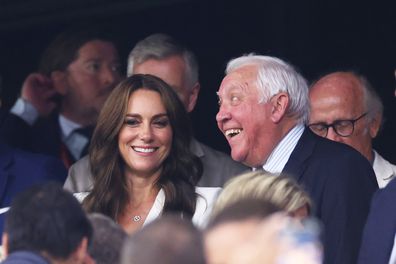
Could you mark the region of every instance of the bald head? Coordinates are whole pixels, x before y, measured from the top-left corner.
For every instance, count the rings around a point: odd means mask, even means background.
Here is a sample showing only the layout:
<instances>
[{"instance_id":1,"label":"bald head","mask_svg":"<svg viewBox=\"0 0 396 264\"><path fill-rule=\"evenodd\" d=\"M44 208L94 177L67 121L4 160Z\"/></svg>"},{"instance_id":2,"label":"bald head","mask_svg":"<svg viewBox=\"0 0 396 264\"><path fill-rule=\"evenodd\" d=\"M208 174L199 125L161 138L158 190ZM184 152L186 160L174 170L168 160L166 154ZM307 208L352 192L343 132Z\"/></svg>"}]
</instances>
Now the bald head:
<instances>
[{"instance_id":1,"label":"bald head","mask_svg":"<svg viewBox=\"0 0 396 264\"><path fill-rule=\"evenodd\" d=\"M310 101L311 111L309 124L334 124L342 120L355 120L352 133L348 136L342 136L334 130L334 127L329 127L326 136L328 139L344 143L356 149L370 161L373 159L372 148L372 140L377 134L381 120L381 115L377 117L372 108L369 98L372 92L367 81L363 78L351 72L336 72L327 75L318 80L310 89Z\"/></svg>"}]
</instances>

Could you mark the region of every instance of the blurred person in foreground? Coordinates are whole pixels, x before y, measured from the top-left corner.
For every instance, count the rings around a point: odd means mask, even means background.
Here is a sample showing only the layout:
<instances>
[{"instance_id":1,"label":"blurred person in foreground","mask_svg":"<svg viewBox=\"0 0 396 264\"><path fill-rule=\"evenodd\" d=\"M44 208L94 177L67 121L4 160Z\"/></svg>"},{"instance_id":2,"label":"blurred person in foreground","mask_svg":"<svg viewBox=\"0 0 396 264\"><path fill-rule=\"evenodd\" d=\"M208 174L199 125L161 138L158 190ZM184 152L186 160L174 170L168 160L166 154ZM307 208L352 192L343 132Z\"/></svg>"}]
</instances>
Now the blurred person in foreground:
<instances>
[{"instance_id":1,"label":"blurred person in foreground","mask_svg":"<svg viewBox=\"0 0 396 264\"><path fill-rule=\"evenodd\" d=\"M4 251L7 258L1 263L8 264L22 264L26 263L49 264L89 264L94 263L88 254L87 250L92 234L92 228L89 221L79 203L70 193L62 189L61 185L50 183L44 185L32 187L17 196L12 203L6 219L5 228L2 238Z\"/></svg>"},{"instance_id":2,"label":"blurred person in foreground","mask_svg":"<svg viewBox=\"0 0 396 264\"><path fill-rule=\"evenodd\" d=\"M294 179L283 175L273 174L260 170L256 170L256 171L244 173L233 178L227 182L218 197L213 208L211 218L216 216L222 210L229 205L244 199L256 199L270 202L289 214L291 216L300 219L304 219L309 216L313 206L309 195L303 190L301 186L296 183Z\"/></svg>"},{"instance_id":3,"label":"blurred person in foreground","mask_svg":"<svg viewBox=\"0 0 396 264\"><path fill-rule=\"evenodd\" d=\"M189 221L182 219L176 215L170 214L162 217L149 224L128 238L122 251L122 259L121 264L128 264L132 263L147 264L157 263L168 264L206 264L202 235L200 231Z\"/></svg>"},{"instance_id":4,"label":"blurred person in foreground","mask_svg":"<svg viewBox=\"0 0 396 264\"><path fill-rule=\"evenodd\" d=\"M88 214L88 218L93 228L93 234L92 241L88 249L89 254L95 262L97 264L101 264L120 263L121 248L123 247L124 242L127 238L127 233L118 225L110 218L104 215L97 213Z\"/></svg>"},{"instance_id":5,"label":"blurred person in foreground","mask_svg":"<svg viewBox=\"0 0 396 264\"><path fill-rule=\"evenodd\" d=\"M214 264L218 263L229 264L249 263L256 264L263 263L270 264L283 263L306 264L317 264L322 263L322 251L319 240L319 229L315 226L304 225L303 224L278 212L282 209L267 201L260 199L242 198L234 203L228 204L211 219L205 232L205 246L208 264Z\"/></svg>"},{"instance_id":6,"label":"blurred person in foreground","mask_svg":"<svg viewBox=\"0 0 396 264\"><path fill-rule=\"evenodd\" d=\"M84 208L89 212L98 212L110 217L124 228L128 233L132 233L148 223L159 217L164 213L173 212L186 219L192 220L198 226L204 225L210 213L213 202L220 188L194 188L202 173L202 166L199 159L190 152L189 146L191 138L188 115L182 103L172 88L160 79L154 76L137 74L130 77L120 83L110 95L101 112L95 129L90 148L90 161L93 179L93 187L91 192L76 194L83 202Z\"/></svg>"}]
</instances>

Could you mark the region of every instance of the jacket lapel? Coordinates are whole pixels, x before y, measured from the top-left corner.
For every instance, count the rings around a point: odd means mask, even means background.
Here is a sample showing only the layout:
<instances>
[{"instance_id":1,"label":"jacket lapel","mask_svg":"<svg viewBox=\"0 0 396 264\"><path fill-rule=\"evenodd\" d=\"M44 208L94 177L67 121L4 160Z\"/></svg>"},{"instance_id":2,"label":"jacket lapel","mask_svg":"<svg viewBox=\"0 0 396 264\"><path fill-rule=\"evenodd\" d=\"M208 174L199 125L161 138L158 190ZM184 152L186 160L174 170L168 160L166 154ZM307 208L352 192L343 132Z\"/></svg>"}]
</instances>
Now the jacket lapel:
<instances>
[{"instance_id":1,"label":"jacket lapel","mask_svg":"<svg viewBox=\"0 0 396 264\"><path fill-rule=\"evenodd\" d=\"M308 162L314 150L317 140L316 136L309 130L311 129L306 128L295 148L292 153L282 172L295 178L299 183L308 164Z\"/></svg>"}]
</instances>

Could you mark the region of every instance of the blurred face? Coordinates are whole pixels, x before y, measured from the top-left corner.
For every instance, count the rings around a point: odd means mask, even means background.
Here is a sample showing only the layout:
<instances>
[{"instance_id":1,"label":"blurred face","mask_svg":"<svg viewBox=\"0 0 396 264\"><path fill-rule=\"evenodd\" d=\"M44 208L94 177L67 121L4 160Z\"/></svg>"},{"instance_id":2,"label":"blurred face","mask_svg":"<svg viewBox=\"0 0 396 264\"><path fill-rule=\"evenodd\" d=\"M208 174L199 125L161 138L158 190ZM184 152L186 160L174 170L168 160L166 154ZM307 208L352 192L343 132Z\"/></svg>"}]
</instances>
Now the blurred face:
<instances>
[{"instance_id":1,"label":"blurred face","mask_svg":"<svg viewBox=\"0 0 396 264\"><path fill-rule=\"evenodd\" d=\"M65 72L64 87L62 93L64 95L62 107L62 113L70 119L83 125L94 124L103 105L109 94L115 86L120 81L119 66L119 60L117 51L112 43L98 40L88 42L81 47L78 52L78 57L70 64Z\"/></svg>"},{"instance_id":2,"label":"blurred face","mask_svg":"<svg viewBox=\"0 0 396 264\"><path fill-rule=\"evenodd\" d=\"M359 88L360 82L352 75L348 73L335 73L324 77L313 86L310 91L310 99L311 111L309 124L323 123L327 124L331 124L338 120L349 120L358 118L365 113L365 108L363 104L363 93ZM331 126L328 129L327 138L331 140L347 144L357 150L370 161L372 156L371 149L371 143L372 139L376 134L379 128L374 124L369 124L366 116L355 122L353 132L350 136L344 137L338 135Z\"/></svg>"},{"instance_id":3,"label":"blurred face","mask_svg":"<svg viewBox=\"0 0 396 264\"><path fill-rule=\"evenodd\" d=\"M221 224L208 232L205 236L204 244L208 262L209 264L230 263L241 248L241 247L246 241L250 241L257 233L257 228L259 224L259 220L255 219L247 219L249 220L236 221L228 222ZM248 251L243 253L247 254L252 252Z\"/></svg>"},{"instance_id":4,"label":"blurred face","mask_svg":"<svg viewBox=\"0 0 396 264\"><path fill-rule=\"evenodd\" d=\"M143 89L139 89L132 94L128 103L128 110L125 119L124 124L119 133L118 140L119 151L126 165L126 172L134 175L138 175L148 177L156 174L160 174L164 161L169 154L172 142L172 130L168 116L159 94L153 91Z\"/></svg>"},{"instance_id":5,"label":"blurred face","mask_svg":"<svg viewBox=\"0 0 396 264\"><path fill-rule=\"evenodd\" d=\"M195 84L192 88L186 77L186 66L182 57L178 56L172 56L162 60L150 59L140 64L135 65L133 70L133 74L150 74L160 78L173 88L185 106L186 110L189 112L194 109L199 91L199 84Z\"/></svg>"},{"instance_id":6,"label":"blurred face","mask_svg":"<svg viewBox=\"0 0 396 264\"><path fill-rule=\"evenodd\" d=\"M271 103L264 103L258 104L259 96L256 84L257 74L257 67L249 65L235 70L227 75L222 82L218 92L220 109L216 117L218 127L225 136L231 148L231 155L233 159L252 167L263 165L274 146L274 142L269 137L273 125L270 119L271 107Z\"/></svg>"}]
</instances>

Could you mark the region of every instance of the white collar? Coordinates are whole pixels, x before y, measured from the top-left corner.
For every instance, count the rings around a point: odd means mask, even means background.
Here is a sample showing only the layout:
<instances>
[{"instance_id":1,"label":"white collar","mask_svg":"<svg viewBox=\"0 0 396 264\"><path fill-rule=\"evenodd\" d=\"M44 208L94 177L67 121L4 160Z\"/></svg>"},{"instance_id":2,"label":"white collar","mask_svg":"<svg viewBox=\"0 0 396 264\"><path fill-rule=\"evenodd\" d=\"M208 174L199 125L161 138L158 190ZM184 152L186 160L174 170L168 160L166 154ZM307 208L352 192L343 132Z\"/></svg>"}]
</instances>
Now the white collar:
<instances>
[{"instance_id":1,"label":"white collar","mask_svg":"<svg viewBox=\"0 0 396 264\"><path fill-rule=\"evenodd\" d=\"M290 156L298 142L303 133L305 128L302 124L298 124L290 130L282 140L278 144L271 153L267 160L263 166L263 169L269 172L274 173L280 173L283 169L290 157Z\"/></svg>"},{"instance_id":2,"label":"white collar","mask_svg":"<svg viewBox=\"0 0 396 264\"><path fill-rule=\"evenodd\" d=\"M68 119L64 116L60 114L59 117L59 123L62 133L63 140L64 140L70 136L74 130L82 127L81 125L75 122Z\"/></svg>"},{"instance_id":3,"label":"white collar","mask_svg":"<svg viewBox=\"0 0 396 264\"><path fill-rule=\"evenodd\" d=\"M143 224L143 226L144 226L158 218L162 212L164 206L165 200L165 193L162 188L161 188L156 197L152 207L151 208Z\"/></svg>"},{"instance_id":4,"label":"white collar","mask_svg":"<svg viewBox=\"0 0 396 264\"><path fill-rule=\"evenodd\" d=\"M374 150L373 149L374 154L373 169L375 173L379 187L380 188L382 188L386 186L390 180L394 178L396 173L396 166L392 164L386 160L379 154Z\"/></svg>"}]
</instances>

